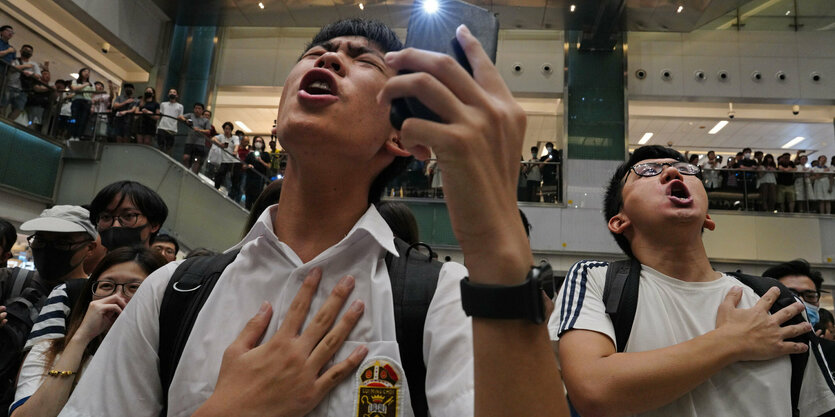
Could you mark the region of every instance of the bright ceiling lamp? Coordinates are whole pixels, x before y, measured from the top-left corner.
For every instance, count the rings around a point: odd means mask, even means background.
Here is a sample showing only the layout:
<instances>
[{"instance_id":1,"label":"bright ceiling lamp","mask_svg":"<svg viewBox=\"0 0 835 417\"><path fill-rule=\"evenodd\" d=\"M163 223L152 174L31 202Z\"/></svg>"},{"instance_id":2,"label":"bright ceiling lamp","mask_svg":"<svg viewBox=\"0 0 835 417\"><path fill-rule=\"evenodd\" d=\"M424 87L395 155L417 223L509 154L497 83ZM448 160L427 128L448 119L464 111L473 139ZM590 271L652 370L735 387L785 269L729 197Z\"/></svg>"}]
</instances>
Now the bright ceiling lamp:
<instances>
[{"instance_id":1,"label":"bright ceiling lamp","mask_svg":"<svg viewBox=\"0 0 835 417\"><path fill-rule=\"evenodd\" d=\"M246 133L251 133L252 131L246 124L241 121L235 121L235 124L242 130Z\"/></svg>"},{"instance_id":2,"label":"bright ceiling lamp","mask_svg":"<svg viewBox=\"0 0 835 417\"><path fill-rule=\"evenodd\" d=\"M712 135L717 133L725 127L729 122L724 120L719 122L707 133Z\"/></svg>"},{"instance_id":3,"label":"bright ceiling lamp","mask_svg":"<svg viewBox=\"0 0 835 417\"><path fill-rule=\"evenodd\" d=\"M646 132L639 141L638 144L642 145L647 143L653 135L653 133L651 132Z\"/></svg>"},{"instance_id":4,"label":"bright ceiling lamp","mask_svg":"<svg viewBox=\"0 0 835 417\"><path fill-rule=\"evenodd\" d=\"M258 5L260 9L264 9L265 7L263 3L264 2L259 2Z\"/></svg>"},{"instance_id":5,"label":"bright ceiling lamp","mask_svg":"<svg viewBox=\"0 0 835 417\"><path fill-rule=\"evenodd\" d=\"M680 5L677 9L677 13L681 13L683 11L684 7L685 6Z\"/></svg>"},{"instance_id":6,"label":"bright ceiling lamp","mask_svg":"<svg viewBox=\"0 0 835 417\"><path fill-rule=\"evenodd\" d=\"M790 148L796 145L802 141L806 139L803 137L799 136L794 138L782 146L781 148L785 149Z\"/></svg>"}]
</instances>

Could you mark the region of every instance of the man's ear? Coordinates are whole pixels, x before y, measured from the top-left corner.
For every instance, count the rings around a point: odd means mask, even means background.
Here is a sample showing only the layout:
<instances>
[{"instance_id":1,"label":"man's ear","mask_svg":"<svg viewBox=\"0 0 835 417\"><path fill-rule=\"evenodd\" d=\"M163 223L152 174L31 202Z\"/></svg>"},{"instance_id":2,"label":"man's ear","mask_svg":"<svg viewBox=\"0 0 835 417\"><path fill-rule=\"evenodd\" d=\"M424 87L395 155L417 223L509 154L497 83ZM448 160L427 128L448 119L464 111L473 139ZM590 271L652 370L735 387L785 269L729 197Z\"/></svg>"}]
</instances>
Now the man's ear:
<instances>
[{"instance_id":1,"label":"man's ear","mask_svg":"<svg viewBox=\"0 0 835 417\"><path fill-rule=\"evenodd\" d=\"M431 153L429 149L422 145L417 145L411 148L407 149L403 146L398 136L394 136L387 140L384 145L387 151L392 154L399 157L404 157L413 156L417 159L423 161L428 159L431 157Z\"/></svg>"},{"instance_id":2,"label":"man's ear","mask_svg":"<svg viewBox=\"0 0 835 417\"><path fill-rule=\"evenodd\" d=\"M706 214L706 217L702 227L711 231L715 230L716 226L715 222L712 220L709 214Z\"/></svg>"},{"instance_id":3,"label":"man's ear","mask_svg":"<svg viewBox=\"0 0 835 417\"><path fill-rule=\"evenodd\" d=\"M628 218L623 212L619 212L618 214L609 219L608 228L612 233L617 234L623 234L628 227L631 226L631 222Z\"/></svg>"},{"instance_id":4,"label":"man's ear","mask_svg":"<svg viewBox=\"0 0 835 417\"><path fill-rule=\"evenodd\" d=\"M151 234L153 234L159 231L161 226L162 225L151 224Z\"/></svg>"}]
</instances>

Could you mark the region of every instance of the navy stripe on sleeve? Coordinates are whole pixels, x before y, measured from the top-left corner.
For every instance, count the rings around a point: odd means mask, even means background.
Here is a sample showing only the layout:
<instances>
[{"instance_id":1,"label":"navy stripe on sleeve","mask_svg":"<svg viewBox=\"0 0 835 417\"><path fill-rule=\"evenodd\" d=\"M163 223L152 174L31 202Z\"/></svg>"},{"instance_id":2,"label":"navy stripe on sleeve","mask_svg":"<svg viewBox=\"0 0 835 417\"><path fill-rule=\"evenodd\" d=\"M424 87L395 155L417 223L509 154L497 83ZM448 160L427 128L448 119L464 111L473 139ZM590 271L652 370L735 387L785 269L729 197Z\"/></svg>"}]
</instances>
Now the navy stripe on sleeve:
<instances>
[{"instance_id":1,"label":"navy stripe on sleeve","mask_svg":"<svg viewBox=\"0 0 835 417\"><path fill-rule=\"evenodd\" d=\"M11 405L9 409L8 414L11 415L14 410L19 407L23 405L31 396L26 396L15 402Z\"/></svg>"},{"instance_id":2,"label":"navy stripe on sleeve","mask_svg":"<svg viewBox=\"0 0 835 417\"><path fill-rule=\"evenodd\" d=\"M66 319L66 316L63 310L57 310L48 312L40 314L34 324L36 324L50 319L61 318Z\"/></svg>"},{"instance_id":3,"label":"navy stripe on sleeve","mask_svg":"<svg viewBox=\"0 0 835 417\"><path fill-rule=\"evenodd\" d=\"M560 330L559 335L573 328L581 312L586 293L586 283L588 279L588 271L593 268L608 266L607 262L584 261L576 264L569 273L571 277L571 289L568 295L571 298L567 304L568 307L561 316ZM574 299L575 290L577 293L577 300L575 306ZM563 304L566 305L565 300Z\"/></svg>"}]
</instances>

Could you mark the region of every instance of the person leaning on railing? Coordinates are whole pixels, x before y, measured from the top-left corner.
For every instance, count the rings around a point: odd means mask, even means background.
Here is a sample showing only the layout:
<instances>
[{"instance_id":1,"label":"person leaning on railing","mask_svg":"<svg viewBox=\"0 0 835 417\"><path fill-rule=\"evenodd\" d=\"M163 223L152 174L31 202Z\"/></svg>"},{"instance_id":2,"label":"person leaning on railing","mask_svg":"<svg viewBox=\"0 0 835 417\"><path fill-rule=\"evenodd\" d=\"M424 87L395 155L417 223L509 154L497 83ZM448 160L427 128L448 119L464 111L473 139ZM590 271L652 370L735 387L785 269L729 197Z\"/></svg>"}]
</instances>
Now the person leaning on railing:
<instances>
[{"instance_id":1,"label":"person leaning on railing","mask_svg":"<svg viewBox=\"0 0 835 417\"><path fill-rule=\"evenodd\" d=\"M143 115L139 119L137 131L137 143L151 146L156 130L157 121L160 117L160 105L155 98L155 88L148 86L145 90L142 99L136 108L134 108L134 113Z\"/></svg>"},{"instance_id":2,"label":"person leaning on railing","mask_svg":"<svg viewBox=\"0 0 835 417\"><path fill-rule=\"evenodd\" d=\"M70 141L79 140L87 133L85 129L90 115L92 94L94 90L93 84L90 80L90 68L81 68L78 73L78 78L70 86L71 90L75 92L71 106L72 117L76 122L70 126Z\"/></svg>"},{"instance_id":3,"label":"person leaning on railing","mask_svg":"<svg viewBox=\"0 0 835 417\"><path fill-rule=\"evenodd\" d=\"M53 117L52 106L56 99L56 92L54 88L48 85L51 79L51 74L48 68L41 69L41 80L33 83L31 91L28 96L26 107L26 112L28 115L31 127L36 130L41 130L43 125L49 125L48 121Z\"/></svg>"},{"instance_id":4,"label":"person leaning on railing","mask_svg":"<svg viewBox=\"0 0 835 417\"><path fill-rule=\"evenodd\" d=\"M132 134L131 130L134 118L134 109L139 103L139 99L133 96L135 89L134 85L130 83L124 84L122 93L113 100L112 109L115 112L114 125L115 134L117 143L128 143Z\"/></svg>"}]
</instances>

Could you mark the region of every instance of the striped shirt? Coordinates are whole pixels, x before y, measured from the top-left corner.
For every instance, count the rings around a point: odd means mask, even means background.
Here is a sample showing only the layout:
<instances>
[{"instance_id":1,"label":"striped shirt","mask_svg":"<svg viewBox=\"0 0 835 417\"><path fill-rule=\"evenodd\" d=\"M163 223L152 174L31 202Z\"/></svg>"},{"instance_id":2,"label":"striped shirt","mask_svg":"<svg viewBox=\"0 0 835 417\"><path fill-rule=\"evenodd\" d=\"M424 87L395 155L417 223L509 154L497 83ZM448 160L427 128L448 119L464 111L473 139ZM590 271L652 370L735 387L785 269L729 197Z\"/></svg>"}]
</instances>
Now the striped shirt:
<instances>
[{"instance_id":1,"label":"striped shirt","mask_svg":"<svg viewBox=\"0 0 835 417\"><path fill-rule=\"evenodd\" d=\"M53 289L47 298L31 330L27 341L24 350L29 350L37 343L48 340L64 337L66 333L66 321L69 315L70 309L66 290L67 288L66 284L61 284Z\"/></svg>"}]
</instances>

